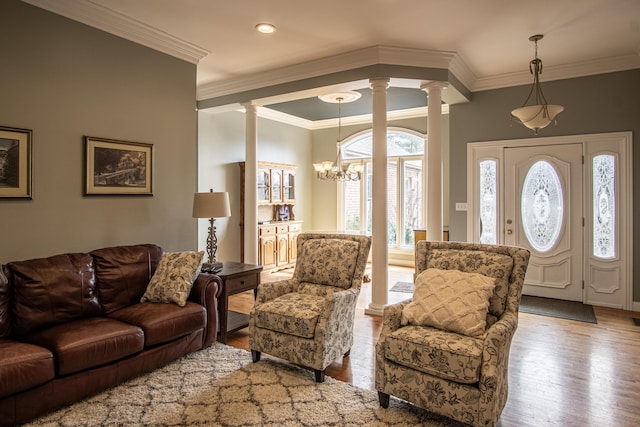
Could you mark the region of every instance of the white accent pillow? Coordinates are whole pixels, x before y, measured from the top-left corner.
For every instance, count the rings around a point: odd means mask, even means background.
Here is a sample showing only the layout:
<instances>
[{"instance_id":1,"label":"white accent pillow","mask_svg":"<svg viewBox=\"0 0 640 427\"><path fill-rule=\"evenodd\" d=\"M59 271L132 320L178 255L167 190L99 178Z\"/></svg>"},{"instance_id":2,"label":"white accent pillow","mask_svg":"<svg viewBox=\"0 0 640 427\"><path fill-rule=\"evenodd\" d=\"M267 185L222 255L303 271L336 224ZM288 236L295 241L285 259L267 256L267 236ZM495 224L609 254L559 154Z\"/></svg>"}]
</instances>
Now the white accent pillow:
<instances>
[{"instance_id":1,"label":"white accent pillow","mask_svg":"<svg viewBox=\"0 0 640 427\"><path fill-rule=\"evenodd\" d=\"M495 286L495 279L476 273L467 273L456 270L443 270L432 268L428 268L418 275L412 302L405 306L402 313L402 325L408 325L429 326L474 337L480 336L485 332L487 315L490 299Z\"/></svg>"},{"instance_id":2,"label":"white accent pillow","mask_svg":"<svg viewBox=\"0 0 640 427\"><path fill-rule=\"evenodd\" d=\"M194 282L197 278L200 272L204 255L204 251L197 252L191 251L184 252L168 252L164 253L154 274L144 294L141 299L141 302L175 303L180 306L185 306L188 297Z\"/></svg>"}]
</instances>

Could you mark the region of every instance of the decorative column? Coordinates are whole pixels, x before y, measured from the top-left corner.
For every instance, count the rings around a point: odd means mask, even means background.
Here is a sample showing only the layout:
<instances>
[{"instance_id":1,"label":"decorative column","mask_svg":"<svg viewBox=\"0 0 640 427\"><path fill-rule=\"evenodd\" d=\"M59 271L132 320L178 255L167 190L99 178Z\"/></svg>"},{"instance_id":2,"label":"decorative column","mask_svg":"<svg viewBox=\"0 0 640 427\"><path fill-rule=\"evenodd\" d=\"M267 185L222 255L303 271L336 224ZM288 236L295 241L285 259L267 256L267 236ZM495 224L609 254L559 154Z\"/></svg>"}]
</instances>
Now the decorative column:
<instances>
[{"instance_id":1,"label":"decorative column","mask_svg":"<svg viewBox=\"0 0 640 427\"><path fill-rule=\"evenodd\" d=\"M442 173L443 169L442 148L442 90L448 86L448 82L432 81L422 84L421 89L426 91L428 98L427 121L427 151L425 152L427 169L427 181L425 186L426 192L423 198L423 207L427 213L427 241L443 241L443 180Z\"/></svg>"},{"instance_id":2,"label":"decorative column","mask_svg":"<svg viewBox=\"0 0 640 427\"><path fill-rule=\"evenodd\" d=\"M372 117L373 123L372 129L373 137L372 166L372 187L373 191L372 204L372 301L365 311L366 314L382 316L384 308L388 301L388 266L387 217L387 140L387 97L388 78L379 78L369 80L372 89L373 103Z\"/></svg>"},{"instance_id":3,"label":"decorative column","mask_svg":"<svg viewBox=\"0 0 640 427\"><path fill-rule=\"evenodd\" d=\"M245 202L244 210L245 214L244 227L244 262L250 264L258 264L258 229L257 204L257 107L250 102L242 104L246 112L245 147L246 152L245 157Z\"/></svg>"}]
</instances>

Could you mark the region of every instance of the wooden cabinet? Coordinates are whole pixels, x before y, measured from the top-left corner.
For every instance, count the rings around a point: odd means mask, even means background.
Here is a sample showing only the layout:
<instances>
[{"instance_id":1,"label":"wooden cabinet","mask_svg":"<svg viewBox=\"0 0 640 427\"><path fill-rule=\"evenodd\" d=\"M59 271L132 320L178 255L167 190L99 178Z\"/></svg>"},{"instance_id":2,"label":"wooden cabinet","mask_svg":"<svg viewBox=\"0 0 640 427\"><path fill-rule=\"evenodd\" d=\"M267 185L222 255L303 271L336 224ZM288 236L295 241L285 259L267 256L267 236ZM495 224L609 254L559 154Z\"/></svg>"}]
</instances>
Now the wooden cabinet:
<instances>
[{"instance_id":1,"label":"wooden cabinet","mask_svg":"<svg viewBox=\"0 0 640 427\"><path fill-rule=\"evenodd\" d=\"M288 244L289 248L288 257L288 263L295 264L297 257L297 238L301 231L301 223L289 224L288 235Z\"/></svg>"},{"instance_id":2,"label":"wooden cabinet","mask_svg":"<svg viewBox=\"0 0 640 427\"><path fill-rule=\"evenodd\" d=\"M262 265L265 271L275 268L277 265L277 251L276 228L275 226L259 226L258 233L259 237L258 254L259 259L258 263Z\"/></svg>"},{"instance_id":3,"label":"wooden cabinet","mask_svg":"<svg viewBox=\"0 0 640 427\"><path fill-rule=\"evenodd\" d=\"M265 271L287 268L293 266L297 258L297 238L302 228L300 221L296 221L294 210L296 199L296 165L265 162L258 162L256 179L257 193L256 199L258 207L258 263L262 265ZM245 190L245 162L239 162L240 170L240 260L244 263L244 237L245 217L244 212Z\"/></svg>"},{"instance_id":4,"label":"wooden cabinet","mask_svg":"<svg viewBox=\"0 0 640 427\"><path fill-rule=\"evenodd\" d=\"M258 225L259 235L259 258L258 262L262 265L265 271L281 269L291 267L294 265L297 258L297 236L301 233L301 222L285 222L277 224Z\"/></svg>"},{"instance_id":5,"label":"wooden cabinet","mask_svg":"<svg viewBox=\"0 0 640 427\"><path fill-rule=\"evenodd\" d=\"M295 203L295 166L288 165L262 162L258 162L257 177L257 200L258 204L276 204L285 203L290 204ZM244 168L244 163L243 161L240 168Z\"/></svg>"}]
</instances>

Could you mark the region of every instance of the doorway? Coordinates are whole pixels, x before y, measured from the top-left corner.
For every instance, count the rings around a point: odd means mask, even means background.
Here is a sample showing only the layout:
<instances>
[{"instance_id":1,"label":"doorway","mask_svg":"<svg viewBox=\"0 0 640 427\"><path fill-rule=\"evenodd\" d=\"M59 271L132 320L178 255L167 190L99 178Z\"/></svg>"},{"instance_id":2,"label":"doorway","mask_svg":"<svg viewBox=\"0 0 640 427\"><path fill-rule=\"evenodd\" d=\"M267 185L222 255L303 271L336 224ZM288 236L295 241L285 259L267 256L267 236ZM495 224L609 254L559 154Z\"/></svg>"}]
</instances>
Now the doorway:
<instances>
[{"instance_id":1,"label":"doorway","mask_svg":"<svg viewBox=\"0 0 640 427\"><path fill-rule=\"evenodd\" d=\"M531 254L522 294L573 301L583 301L582 276L582 220L583 216L582 183L582 144L565 144L552 146L510 147L504 149L504 166L505 176L504 199L504 244L528 248Z\"/></svg>"},{"instance_id":2,"label":"doorway","mask_svg":"<svg viewBox=\"0 0 640 427\"><path fill-rule=\"evenodd\" d=\"M633 304L632 177L632 132L613 133L469 143L467 147L467 241L521 246L530 250L531 257L525 280L524 294L576 301L597 305L630 310Z\"/></svg>"}]
</instances>

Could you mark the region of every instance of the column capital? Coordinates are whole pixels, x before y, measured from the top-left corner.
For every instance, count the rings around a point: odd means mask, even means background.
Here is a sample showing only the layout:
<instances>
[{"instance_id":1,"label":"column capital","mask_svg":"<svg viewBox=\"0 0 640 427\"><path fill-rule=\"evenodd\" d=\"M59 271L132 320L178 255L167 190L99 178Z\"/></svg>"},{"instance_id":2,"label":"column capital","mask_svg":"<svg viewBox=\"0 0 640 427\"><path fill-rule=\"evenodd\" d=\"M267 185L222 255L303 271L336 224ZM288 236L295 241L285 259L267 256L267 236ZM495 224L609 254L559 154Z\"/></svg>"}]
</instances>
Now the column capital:
<instances>
[{"instance_id":1,"label":"column capital","mask_svg":"<svg viewBox=\"0 0 640 427\"><path fill-rule=\"evenodd\" d=\"M425 91L428 93L430 90L435 89L440 89L440 90L448 88L449 84L448 82L444 81L438 81L432 80L434 81L426 81L422 83L421 82L420 89Z\"/></svg>"},{"instance_id":2,"label":"column capital","mask_svg":"<svg viewBox=\"0 0 640 427\"><path fill-rule=\"evenodd\" d=\"M241 106L245 108L245 111L257 111L257 105L252 102L254 101L247 101L249 102L245 102L241 103Z\"/></svg>"},{"instance_id":3,"label":"column capital","mask_svg":"<svg viewBox=\"0 0 640 427\"><path fill-rule=\"evenodd\" d=\"M373 88L382 88L386 89L388 86L390 79L391 78L371 78L370 80L369 78L370 86Z\"/></svg>"}]
</instances>

